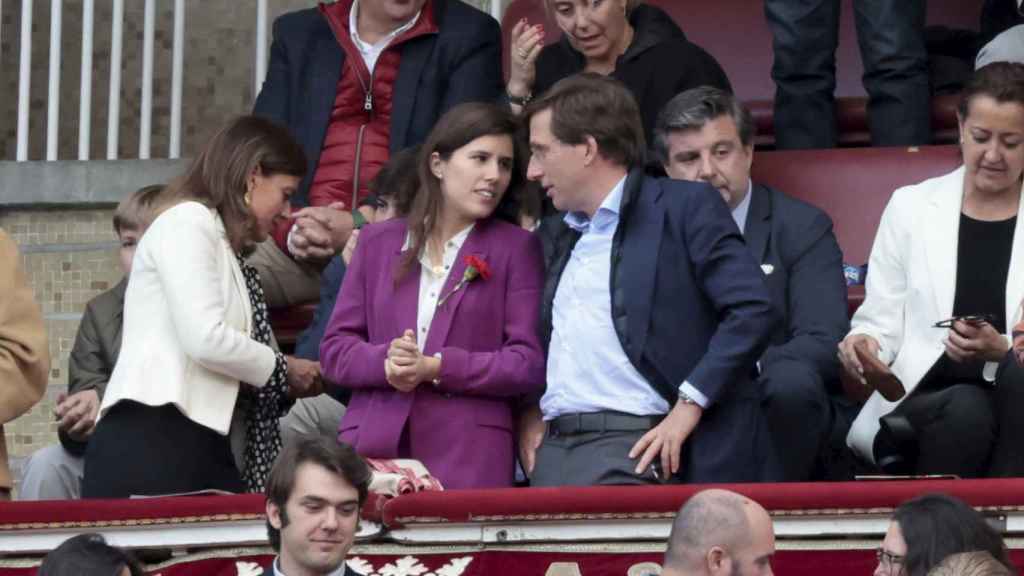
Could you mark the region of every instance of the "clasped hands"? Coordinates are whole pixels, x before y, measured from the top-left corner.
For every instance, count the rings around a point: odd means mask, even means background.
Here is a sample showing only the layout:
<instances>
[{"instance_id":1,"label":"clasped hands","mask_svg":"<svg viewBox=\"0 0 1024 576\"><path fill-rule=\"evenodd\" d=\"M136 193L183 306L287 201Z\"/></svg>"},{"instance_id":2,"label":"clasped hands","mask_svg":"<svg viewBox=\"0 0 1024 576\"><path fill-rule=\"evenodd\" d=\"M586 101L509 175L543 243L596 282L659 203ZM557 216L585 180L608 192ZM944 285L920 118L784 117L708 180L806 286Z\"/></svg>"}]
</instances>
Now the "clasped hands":
<instances>
[{"instance_id":1,"label":"clasped hands","mask_svg":"<svg viewBox=\"0 0 1024 576\"><path fill-rule=\"evenodd\" d=\"M356 226L352 214L347 211L344 203L336 202L325 206L301 208L291 216L295 219L295 225L290 233L289 248L293 256L301 260L310 260L321 261L326 260L343 251ZM371 207L359 207L360 211L366 220L372 220L373 214Z\"/></svg>"},{"instance_id":2,"label":"clasped hands","mask_svg":"<svg viewBox=\"0 0 1024 576\"><path fill-rule=\"evenodd\" d=\"M387 382L398 391L406 393L413 392L421 382L435 380L439 376L441 362L439 358L424 356L417 344L415 334L412 330L406 330L402 337L394 339L390 344L385 361L385 374Z\"/></svg>"}]
</instances>

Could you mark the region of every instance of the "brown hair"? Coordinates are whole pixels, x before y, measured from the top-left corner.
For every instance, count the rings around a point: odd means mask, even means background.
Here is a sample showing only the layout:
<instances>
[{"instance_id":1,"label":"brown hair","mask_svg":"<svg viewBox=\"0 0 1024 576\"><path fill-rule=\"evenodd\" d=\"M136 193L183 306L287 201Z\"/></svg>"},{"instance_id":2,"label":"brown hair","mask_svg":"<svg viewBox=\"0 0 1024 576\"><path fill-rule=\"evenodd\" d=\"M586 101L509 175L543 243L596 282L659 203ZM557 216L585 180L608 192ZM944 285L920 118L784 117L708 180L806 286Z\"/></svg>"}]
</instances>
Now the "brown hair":
<instances>
[{"instance_id":1,"label":"brown hair","mask_svg":"<svg viewBox=\"0 0 1024 576\"><path fill-rule=\"evenodd\" d=\"M950 555L929 571L927 576L1010 576L1014 573L994 557L987 551L972 551Z\"/></svg>"},{"instance_id":2,"label":"brown hair","mask_svg":"<svg viewBox=\"0 0 1024 576\"><path fill-rule=\"evenodd\" d=\"M264 176L283 175L302 177L305 173L307 164L303 150L285 128L268 119L255 116L241 116L232 120L214 135L192 162L185 174L170 185L166 193L168 201L165 208L185 200L195 200L217 211L224 223L229 242L235 251L247 253L254 249L253 233L254 220L244 198L247 188L246 182L255 169L259 168Z\"/></svg>"},{"instance_id":3,"label":"brown hair","mask_svg":"<svg viewBox=\"0 0 1024 576\"><path fill-rule=\"evenodd\" d=\"M988 96L1000 103L1016 103L1024 106L1024 64L1007 62L994 62L977 70L961 93L958 110L961 119L967 118L970 101L979 96Z\"/></svg>"},{"instance_id":4,"label":"brown hair","mask_svg":"<svg viewBox=\"0 0 1024 576\"><path fill-rule=\"evenodd\" d=\"M369 184L369 188L372 194L381 200L387 199L390 204L394 206L396 216L405 217L410 211L414 200L419 189L419 180L417 166L419 151L419 146L415 146L400 151L392 155L388 162L383 166Z\"/></svg>"},{"instance_id":5,"label":"brown hair","mask_svg":"<svg viewBox=\"0 0 1024 576\"><path fill-rule=\"evenodd\" d=\"M288 524L286 505L295 485L297 469L303 464L310 463L321 467L341 477L357 490L360 508L366 500L372 475L368 466L350 445L331 438L317 435L303 435L287 444L277 457L267 479L266 488L266 500L280 508L282 528ZM269 540L275 551L280 551L280 530L271 526L268 520L267 527Z\"/></svg>"},{"instance_id":6,"label":"brown hair","mask_svg":"<svg viewBox=\"0 0 1024 576\"><path fill-rule=\"evenodd\" d=\"M595 138L601 155L608 160L627 168L634 168L643 165L646 145L639 108L631 92L620 81L594 73L581 73L560 80L546 93L529 104L524 113L524 120L528 125L533 116L547 110L551 109L551 132L561 142L572 145L585 144L587 136Z\"/></svg>"},{"instance_id":7,"label":"brown hair","mask_svg":"<svg viewBox=\"0 0 1024 576\"><path fill-rule=\"evenodd\" d=\"M519 195L518 190L524 181L524 148L518 135L520 123L508 108L486 103L465 103L454 107L439 120L421 147L418 160L418 169L420 188L413 202L407 220L410 237L410 246L403 254L394 278L399 281L413 266L425 248L429 237L437 225L443 204L443 196L439 180L431 169L431 157L437 152L443 160L449 160L454 152L478 138L486 136L507 135L513 139L513 166L509 186L492 216L515 223L518 216L517 202Z\"/></svg>"},{"instance_id":8,"label":"brown hair","mask_svg":"<svg viewBox=\"0 0 1024 576\"><path fill-rule=\"evenodd\" d=\"M113 226L116 234L120 235L124 230L143 231L148 227L154 218L159 203L158 199L165 187L161 185L151 185L139 189L127 196L118 204L113 217Z\"/></svg>"}]
</instances>

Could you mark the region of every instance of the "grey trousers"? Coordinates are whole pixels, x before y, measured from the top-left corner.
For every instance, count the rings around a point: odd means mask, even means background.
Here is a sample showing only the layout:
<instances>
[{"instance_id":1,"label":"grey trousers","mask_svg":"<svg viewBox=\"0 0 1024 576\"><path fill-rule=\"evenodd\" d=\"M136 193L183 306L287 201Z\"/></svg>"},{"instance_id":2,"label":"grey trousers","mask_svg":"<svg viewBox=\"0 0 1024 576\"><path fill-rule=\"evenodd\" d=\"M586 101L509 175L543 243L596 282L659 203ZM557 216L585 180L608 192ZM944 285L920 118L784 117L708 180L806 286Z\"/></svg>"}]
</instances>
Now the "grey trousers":
<instances>
[{"instance_id":1,"label":"grey trousers","mask_svg":"<svg viewBox=\"0 0 1024 576\"><path fill-rule=\"evenodd\" d=\"M600 485L653 485L675 483L674 479L665 477L661 470L660 459L638 475L634 472L638 460L628 458L629 450L647 431L619 431L589 432L564 436L552 434L549 429L538 449L533 474L530 478L531 486Z\"/></svg>"},{"instance_id":2,"label":"grey trousers","mask_svg":"<svg viewBox=\"0 0 1024 576\"><path fill-rule=\"evenodd\" d=\"M18 487L18 500L50 500L79 499L81 495L81 484L84 473L84 458L66 451L60 443L41 448L30 456L24 465L22 480Z\"/></svg>"}]
</instances>

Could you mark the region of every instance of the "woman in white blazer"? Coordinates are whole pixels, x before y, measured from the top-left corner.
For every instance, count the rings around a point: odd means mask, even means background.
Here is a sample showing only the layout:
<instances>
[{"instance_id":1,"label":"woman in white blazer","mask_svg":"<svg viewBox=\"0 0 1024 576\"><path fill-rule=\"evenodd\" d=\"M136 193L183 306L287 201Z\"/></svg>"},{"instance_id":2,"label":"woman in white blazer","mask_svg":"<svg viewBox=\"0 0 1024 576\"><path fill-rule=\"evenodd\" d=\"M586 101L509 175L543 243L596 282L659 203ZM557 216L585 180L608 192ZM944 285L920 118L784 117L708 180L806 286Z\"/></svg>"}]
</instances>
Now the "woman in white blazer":
<instances>
[{"instance_id":1,"label":"woman in white blazer","mask_svg":"<svg viewBox=\"0 0 1024 576\"><path fill-rule=\"evenodd\" d=\"M124 303L122 348L103 399L100 418L86 453L82 496L107 498L218 489L235 492L260 490L280 445L277 419L287 410L289 388L307 389L319 379L318 364L283 356L271 347L266 308L257 274L242 258L269 235L276 221L289 215L289 197L297 187L307 165L302 151L285 129L258 117L238 117L214 136L181 179L167 188L167 207L154 221L138 245ZM227 434L238 402L246 405L246 441L244 479L233 459Z\"/></svg>"},{"instance_id":2,"label":"woman in white blazer","mask_svg":"<svg viewBox=\"0 0 1024 576\"><path fill-rule=\"evenodd\" d=\"M1019 450L1007 431L1023 404L1024 374L1009 354L1009 329L1020 319L1019 308L1024 293L1024 218L1021 214L1022 174L1024 170L1024 65L1000 63L979 70L963 94L959 112L963 166L949 174L896 190L885 209L869 260L865 300L852 319L850 333L839 346L839 357L847 373L862 380L863 368L853 348L855 344L866 345L901 380L908 393L899 402L889 402L874 391L853 424L846 441L857 455L891 473L942 474L976 477L1003 466ZM956 321L949 329L934 326L938 321L964 315L988 315L986 321Z\"/></svg>"}]
</instances>

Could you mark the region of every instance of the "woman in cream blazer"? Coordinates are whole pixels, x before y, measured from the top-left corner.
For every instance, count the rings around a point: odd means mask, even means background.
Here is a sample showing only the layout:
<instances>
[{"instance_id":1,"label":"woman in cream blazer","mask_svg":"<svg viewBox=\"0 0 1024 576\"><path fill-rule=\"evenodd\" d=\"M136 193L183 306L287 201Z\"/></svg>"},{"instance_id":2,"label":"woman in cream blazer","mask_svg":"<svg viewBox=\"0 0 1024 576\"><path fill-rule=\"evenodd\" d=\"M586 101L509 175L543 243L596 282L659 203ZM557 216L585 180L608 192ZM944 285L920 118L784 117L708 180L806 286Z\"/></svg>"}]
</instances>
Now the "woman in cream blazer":
<instances>
[{"instance_id":1,"label":"woman in cream blazer","mask_svg":"<svg viewBox=\"0 0 1024 576\"><path fill-rule=\"evenodd\" d=\"M1019 451L1010 440L1008 421L1018 420L1012 412L1024 399L1018 391L1024 384L1024 374L1008 354L1010 329L1020 320L1019 308L1024 292L1024 225L1021 176L1024 169L1024 65L1001 63L980 70L965 91L959 113L964 166L949 174L895 191L884 212L869 261L865 302L852 319L850 333L840 345L839 355L845 370L855 378L861 377L861 364L853 350L854 343L864 343L902 382L907 394L899 402L886 401L877 391L872 394L851 427L846 443L861 457L890 473L951 474L969 477L987 474L990 466L1001 467ZM934 324L954 316L989 314L981 324L959 321L946 329Z\"/></svg>"},{"instance_id":2,"label":"woman in cream blazer","mask_svg":"<svg viewBox=\"0 0 1024 576\"><path fill-rule=\"evenodd\" d=\"M260 241L265 240L277 220L288 216L290 195L296 188L305 168L304 155L285 130L264 119L243 116L228 125L212 139L183 178L168 188L169 207L155 219L138 245L125 298L122 348L102 402L99 421L86 453L83 497L126 497L130 495L174 493L206 489L235 491L259 489L280 444L275 406L285 407L289 382L319 377L316 364L283 356L270 347L265 303L256 273L241 259ZM244 481L232 457L227 434L239 395L249 393L248 440Z\"/></svg>"}]
</instances>

